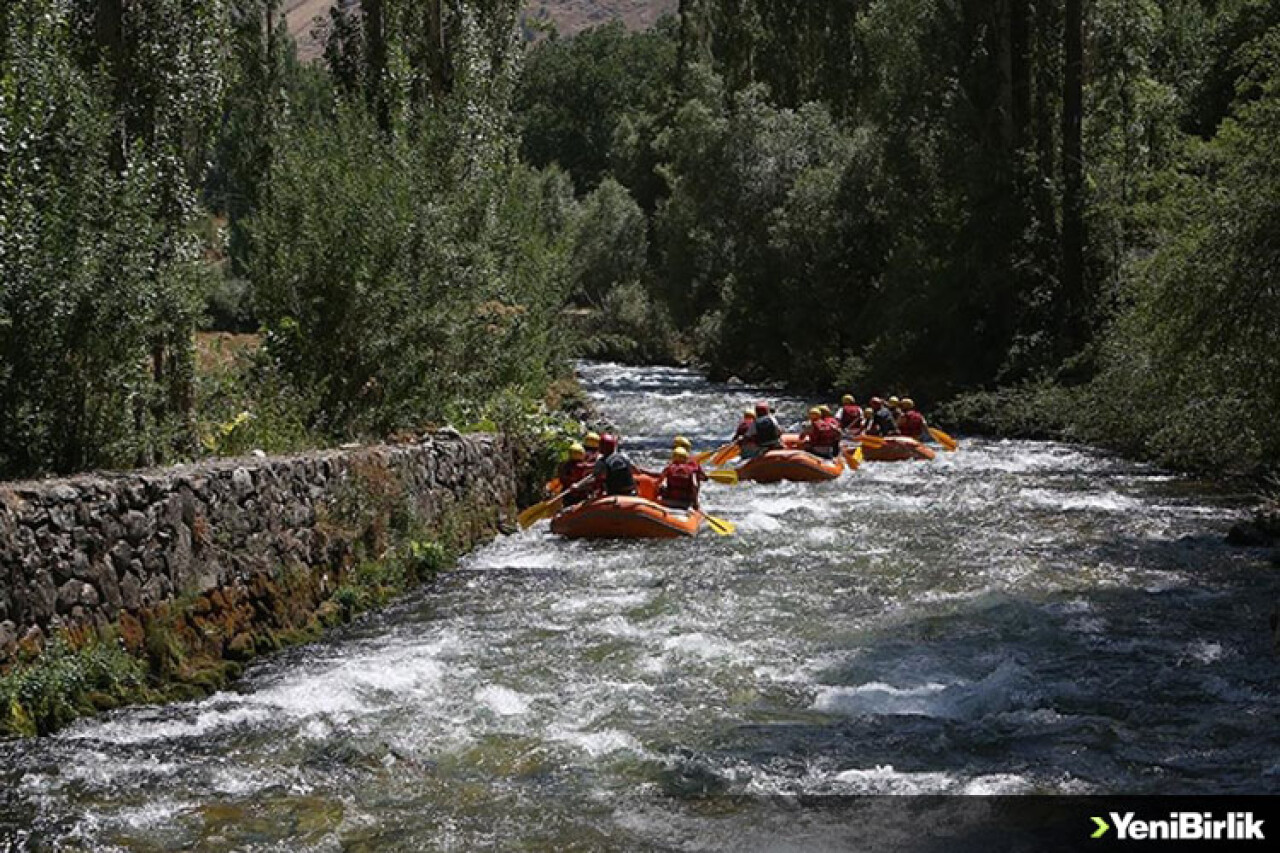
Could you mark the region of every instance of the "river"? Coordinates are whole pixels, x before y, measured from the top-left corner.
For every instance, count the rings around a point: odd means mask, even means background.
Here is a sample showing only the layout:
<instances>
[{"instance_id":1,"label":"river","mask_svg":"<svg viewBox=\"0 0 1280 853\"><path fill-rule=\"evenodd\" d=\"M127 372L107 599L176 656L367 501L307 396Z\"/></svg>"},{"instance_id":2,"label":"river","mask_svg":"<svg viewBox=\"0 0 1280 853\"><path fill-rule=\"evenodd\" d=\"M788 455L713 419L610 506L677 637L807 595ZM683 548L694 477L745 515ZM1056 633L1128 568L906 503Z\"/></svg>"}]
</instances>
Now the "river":
<instances>
[{"instance_id":1,"label":"river","mask_svg":"<svg viewBox=\"0 0 1280 853\"><path fill-rule=\"evenodd\" d=\"M1280 700L1266 619L1280 595L1280 574L1255 551L1228 548L1221 537L1240 513L1239 500L1149 467L1065 444L974 440L930 463L870 464L829 484L708 486L705 508L738 524L736 536L664 542L569 542L551 536L545 523L477 550L428 588L317 643L255 663L234 689L195 703L117 711L36 741L0 743L0 838L33 849L383 850L566 849L841 849L851 836L842 812L813 805L829 795L905 793L1280 793ZM656 464L674 433L687 434L699 448L718 445L757 390L713 384L681 370L584 365L583 382L641 459ZM799 418L804 402L783 398L782 412Z\"/></svg>"}]
</instances>

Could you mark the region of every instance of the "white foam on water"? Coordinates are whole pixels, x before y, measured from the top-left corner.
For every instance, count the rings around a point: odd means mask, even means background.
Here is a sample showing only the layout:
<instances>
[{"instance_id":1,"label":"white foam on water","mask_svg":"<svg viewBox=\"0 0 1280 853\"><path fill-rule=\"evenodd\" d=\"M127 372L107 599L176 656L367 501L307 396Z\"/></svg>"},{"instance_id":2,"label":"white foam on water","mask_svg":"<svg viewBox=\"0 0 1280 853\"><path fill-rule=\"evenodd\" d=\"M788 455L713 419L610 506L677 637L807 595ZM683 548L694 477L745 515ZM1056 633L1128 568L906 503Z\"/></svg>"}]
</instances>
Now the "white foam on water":
<instances>
[{"instance_id":1,"label":"white foam on water","mask_svg":"<svg viewBox=\"0 0 1280 853\"><path fill-rule=\"evenodd\" d=\"M183 704L145 715L129 714L112 719L84 721L60 736L68 740L84 740L133 745L207 737L239 727L288 725L300 720L323 718L342 724L364 716L378 696L401 704L436 695L445 669L435 657L457 640L448 638L433 646L395 646L364 651L318 669L303 669L247 695L221 692L198 702Z\"/></svg>"},{"instance_id":2,"label":"white foam on water","mask_svg":"<svg viewBox=\"0 0 1280 853\"><path fill-rule=\"evenodd\" d=\"M768 513L753 511L741 520L738 525L740 531L778 532L784 528L783 523Z\"/></svg>"},{"instance_id":3,"label":"white foam on water","mask_svg":"<svg viewBox=\"0 0 1280 853\"><path fill-rule=\"evenodd\" d=\"M944 772L899 772L891 765L878 765L868 769L849 769L834 774L831 778L839 793L862 795L899 795L943 793L953 789L957 784L957 777Z\"/></svg>"},{"instance_id":4,"label":"white foam on water","mask_svg":"<svg viewBox=\"0 0 1280 853\"><path fill-rule=\"evenodd\" d=\"M134 830L150 829L170 824L174 819L190 808L189 804L165 798L150 799L142 805L124 807L111 814L110 822Z\"/></svg>"},{"instance_id":5,"label":"white foam on water","mask_svg":"<svg viewBox=\"0 0 1280 853\"><path fill-rule=\"evenodd\" d=\"M973 720L1023 706L1032 698L1026 692L1027 673L1014 663L1004 663L983 679L972 682L958 679L949 683L930 682L910 687L901 687L879 682L850 686L832 686L820 687L811 706L814 710L848 716L897 716L910 715L952 719Z\"/></svg>"},{"instance_id":6,"label":"white foam on water","mask_svg":"<svg viewBox=\"0 0 1280 853\"><path fill-rule=\"evenodd\" d=\"M1103 457L1065 445L1049 442L1033 442L1006 440L995 442L966 442L963 450L966 464L981 470L993 470L1012 474L1061 472L1074 474L1082 470L1096 469Z\"/></svg>"},{"instance_id":7,"label":"white foam on water","mask_svg":"<svg viewBox=\"0 0 1280 853\"><path fill-rule=\"evenodd\" d=\"M479 571L492 570L528 569L532 570L561 568L563 562L556 550L539 546L551 534L542 526L536 525L524 531L500 538L487 548L477 550L460 562L460 568Z\"/></svg>"},{"instance_id":8,"label":"white foam on water","mask_svg":"<svg viewBox=\"0 0 1280 853\"><path fill-rule=\"evenodd\" d=\"M269 708L236 706L223 710L203 710L186 719L159 719L130 715L107 721L91 721L77 726L57 737L72 741L81 740L96 741L121 745L134 745L210 736L215 732L243 725L255 725L268 721L272 716ZM193 705L171 708L170 713L189 713ZM226 697L222 694L216 694L205 702L223 701Z\"/></svg>"},{"instance_id":9,"label":"white foam on water","mask_svg":"<svg viewBox=\"0 0 1280 853\"><path fill-rule=\"evenodd\" d=\"M597 731L585 731L552 726L548 733L549 740L567 745L595 759L621 752L631 753L640 756L648 756L647 752L635 736L627 732L614 729L608 729Z\"/></svg>"},{"instance_id":10,"label":"white foam on water","mask_svg":"<svg viewBox=\"0 0 1280 853\"><path fill-rule=\"evenodd\" d=\"M1018 492L1018 500L1025 505L1065 511L1090 511L1112 513L1131 513L1143 508L1143 504L1139 501L1114 491L1081 493L1040 488L1026 488Z\"/></svg>"},{"instance_id":11,"label":"white foam on water","mask_svg":"<svg viewBox=\"0 0 1280 853\"><path fill-rule=\"evenodd\" d=\"M549 609L556 614L574 614L606 612L613 612L630 609L648 604L654 596L653 592L648 590L632 591L613 591L598 589L589 596L579 596L553 601Z\"/></svg>"},{"instance_id":12,"label":"white foam on water","mask_svg":"<svg viewBox=\"0 0 1280 853\"><path fill-rule=\"evenodd\" d=\"M22 781L22 787L33 789L43 789L51 785L61 787L69 783L81 783L96 787L104 787L119 784L128 777L138 776L147 778L149 782L172 778L185 769L184 765L150 755L134 757L90 749L77 752L74 761L61 764L55 777L42 774L28 774Z\"/></svg>"},{"instance_id":13,"label":"white foam on water","mask_svg":"<svg viewBox=\"0 0 1280 853\"><path fill-rule=\"evenodd\" d=\"M520 693L509 688L499 685L488 685L475 691L474 697L476 701L497 715L506 717L523 715L528 713L530 709L529 699Z\"/></svg>"},{"instance_id":14,"label":"white foam on water","mask_svg":"<svg viewBox=\"0 0 1280 853\"><path fill-rule=\"evenodd\" d=\"M898 688L878 681L851 687L828 687L820 689L811 706L814 710L826 713L837 713L850 716L865 715L916 715L935 716L938 704L937 698L948 686L938 683L932 683L912 688Z\"/></svg>"},{"instance_id":15,"label":"white foam on water","mask_svg":"<svg viewBox=\"0 0 1280 853\"><path fill-rule=\"evenodd\" d=\"M1204 640L1196 640L1186 646L1183 653L1183 659L1190 659L1202 664L1209 664L1217 662L1223 659L1225 654L1224 648L1221 643Z\"/></svg>"},{"instance_id":16,"label":"white foam on water","mask_svg":"<svg viewBox=\"0 0 1280 853\"><path fill-rule=\"evenodd\" d=\"M694 632L670 637L663 641L662 647L666 652L705 660L738 656L739 646L723 638L701 632Z\"/></svg>"},{"instance_id":17,"label":"white foam on water","mask_svg":"<svg viewBox=\"0 0 1280 853\"><path fill-rule=\"evenodd\" d=\"M963 782L958 793L965 795L978 796L1003 795L1017 795L1031 793L1035 787L1031 781L1024 777L1014 774L995 774L973 778Z\"/></svg>"},{"instance_id":18,"label":"white foam on water","mask_svg":"<svg viewBox=\"0 0 1280 853\"><path fill-rule=\"evenodd\" d=\"M595 632L603 634L607 636L624 639L631 639L649 636L650 632L642 629L621 615L616 614L594 623L592 627Z\"/></svg>"}]
</instances>

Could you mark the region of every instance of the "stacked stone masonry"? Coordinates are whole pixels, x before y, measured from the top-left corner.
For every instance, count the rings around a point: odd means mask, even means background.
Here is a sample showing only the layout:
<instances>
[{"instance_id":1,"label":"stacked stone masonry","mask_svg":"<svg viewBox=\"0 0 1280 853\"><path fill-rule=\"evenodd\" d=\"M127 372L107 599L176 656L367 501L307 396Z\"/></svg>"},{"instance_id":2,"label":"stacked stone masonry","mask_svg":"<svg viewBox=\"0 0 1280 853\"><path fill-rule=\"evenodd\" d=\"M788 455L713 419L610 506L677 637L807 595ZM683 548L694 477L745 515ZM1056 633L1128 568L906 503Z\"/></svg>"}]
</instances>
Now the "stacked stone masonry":
<instances>
[{"instance_id":1,"label":"stacked stone masonry","mask_svg":"<svg viewBox=\"0 0 1280 853\"><path fill-rule=\"evenodd\" d=\"M493 436L434 433L414 443L321 452L290 457L237 459L140 472L84 475L66 479L0 484L0 664L11 659L20 641L39 642L61 629L117 624L123 618L173 602L242 591L289 568L306 568L324 578L350 561L365 531L331 522L337 504L361 495L359 481L374 472L375 488L395 489L425 531L446 524L457 545L471 545L495 533L514 508L516 475L510 449Z\"/></svg>"}]
</instances>

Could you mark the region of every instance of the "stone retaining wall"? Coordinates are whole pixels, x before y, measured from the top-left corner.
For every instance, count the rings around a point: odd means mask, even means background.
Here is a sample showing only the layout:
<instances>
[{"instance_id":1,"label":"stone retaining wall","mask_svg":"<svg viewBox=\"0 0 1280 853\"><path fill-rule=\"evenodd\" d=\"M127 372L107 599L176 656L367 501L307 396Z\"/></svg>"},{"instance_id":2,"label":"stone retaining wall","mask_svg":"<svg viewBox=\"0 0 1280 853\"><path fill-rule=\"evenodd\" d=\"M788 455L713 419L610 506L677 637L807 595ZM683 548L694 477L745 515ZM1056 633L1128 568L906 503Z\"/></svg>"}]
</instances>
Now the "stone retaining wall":
<instances>
[{"instance_id":1,"label":"stone retaining wall","mask_svg":"<svg viewBox=\"0 0 1280 853\"><path fill-rule=\"evenodd\" d=\"M264 621L285 627L310 617L357 559L376 558L407 531L464 549L492 534L513 515L517 475L510 450L496 437L437 432L415 443L313 453L291 457L238 459L165 469L0 485L0 666L21 648L36 647L61 629L80 633L140 625L148 615L176 604L201 616L195 625L217 652L220 643L226 652ZM308 601L279 601L292 595Z\"/></svg>"}]
</instances>

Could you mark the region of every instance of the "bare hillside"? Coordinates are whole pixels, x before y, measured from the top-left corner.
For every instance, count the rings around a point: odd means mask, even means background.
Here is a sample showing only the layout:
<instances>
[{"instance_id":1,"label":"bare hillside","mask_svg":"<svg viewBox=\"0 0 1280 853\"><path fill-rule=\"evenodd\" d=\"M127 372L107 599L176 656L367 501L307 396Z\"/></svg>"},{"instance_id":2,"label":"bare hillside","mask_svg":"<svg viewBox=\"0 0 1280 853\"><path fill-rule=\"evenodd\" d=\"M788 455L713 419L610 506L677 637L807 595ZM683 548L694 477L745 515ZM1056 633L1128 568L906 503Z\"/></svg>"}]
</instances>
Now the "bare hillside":
<instances>
[{"instance_id":1,"label":"bare hillside","mask_svg":"<svg viewBox=\"0 0 1280 853\"><path fill-rule=\"evenodd\" d=\"M664 14L676 11L679 0L526 0L526 14L530 20L550 20L561 34L568 35L617 19L623 21L630 29L644 29L650 27ZM305 62L314 59L320 55L320 48L311 35L314 18L325 16L335 0L288 0L286 7L289 30L299 45L299 53Z\"/></svg>"}]
</instances>

